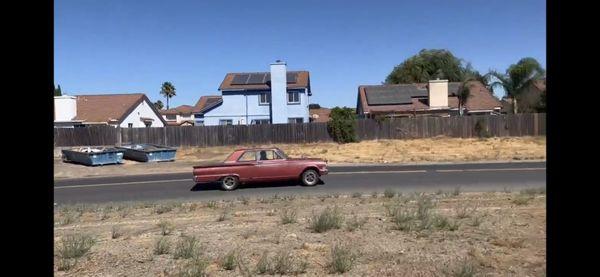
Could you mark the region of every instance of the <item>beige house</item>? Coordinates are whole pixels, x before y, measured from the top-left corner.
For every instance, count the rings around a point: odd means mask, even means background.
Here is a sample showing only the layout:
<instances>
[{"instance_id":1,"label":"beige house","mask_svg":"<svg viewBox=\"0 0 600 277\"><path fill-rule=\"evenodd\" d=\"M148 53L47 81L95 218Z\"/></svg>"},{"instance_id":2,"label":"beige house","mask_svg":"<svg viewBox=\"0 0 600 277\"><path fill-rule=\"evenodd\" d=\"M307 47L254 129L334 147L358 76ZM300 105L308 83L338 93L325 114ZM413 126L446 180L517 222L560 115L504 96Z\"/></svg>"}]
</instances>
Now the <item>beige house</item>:
<instances>
[{"instance_id":1,"label":"beige house","mask_svg":"<svg viewBox=\"0 0 600 277\"><path fill-rule=\"evenodd\" d=\"M432 80L427 83L402 84L386 85L362 85L358 87L357 107L356 112L360 117L367 118L372 118L377 116L394 117L429 116L450 116L459 114L459 104L458 93L462 86L462 82L449 82L446 80ZM502 107L501 103L481 82L473 81L468 83L470 95L465 104L464 111L465 115L482 114L499 114Z\"/></svg>"}]
</instances>

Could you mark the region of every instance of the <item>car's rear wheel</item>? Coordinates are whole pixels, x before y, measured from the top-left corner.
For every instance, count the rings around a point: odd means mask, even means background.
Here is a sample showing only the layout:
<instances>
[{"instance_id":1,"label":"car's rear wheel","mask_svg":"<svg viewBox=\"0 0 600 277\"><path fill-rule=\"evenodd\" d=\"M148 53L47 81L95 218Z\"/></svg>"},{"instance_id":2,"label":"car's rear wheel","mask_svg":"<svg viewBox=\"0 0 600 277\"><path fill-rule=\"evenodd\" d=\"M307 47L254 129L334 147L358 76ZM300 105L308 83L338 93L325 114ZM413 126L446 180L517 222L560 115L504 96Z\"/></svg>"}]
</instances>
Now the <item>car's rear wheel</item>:
<instances>
[{"instance_id":1,"label":"car's rear wheel","mask_svg":"<svg viewBox=\"0 0 600 277\"><path fill-rule=\"evenodd\" d=\"M229 191L234 190L238 187L239 181L237 177L235 176L225 176L221 181L221 188L224 190Z\"/></svg>"},{"instance_id":2,"label":"car's rear wheel","mask_svg":"<svg viewBox=\"0 0 600 277\"><path fill-rule=\"evenodd\" d=\"M303 172L301 176L301 180L304 186L313 186L317 184L319 180L319 175L316 171L312 169L308 169Z\"/></svg>"}]
</instances>

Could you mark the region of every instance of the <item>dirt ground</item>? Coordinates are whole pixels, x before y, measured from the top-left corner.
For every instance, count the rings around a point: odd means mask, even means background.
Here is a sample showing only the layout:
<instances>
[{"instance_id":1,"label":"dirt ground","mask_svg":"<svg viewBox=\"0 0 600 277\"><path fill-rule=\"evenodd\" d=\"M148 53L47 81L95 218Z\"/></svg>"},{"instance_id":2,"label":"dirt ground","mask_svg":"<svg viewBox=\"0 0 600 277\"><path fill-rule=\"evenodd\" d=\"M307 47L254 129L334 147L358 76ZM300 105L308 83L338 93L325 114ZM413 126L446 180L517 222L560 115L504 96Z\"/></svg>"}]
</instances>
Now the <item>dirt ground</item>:
<instances>
[{"instance_id":1,"label":"dirt ground","mask_svg":"<svg viewBox=\"0 0 600 277\"><path fill-rule=\"evenodd\" d=\"M54 175L55 179L93 176L156 173L189 172L193 165L222 161L235 149L239 148L257 146L275 146L280 148L291 157L312 157L326 159L332 164L381 163L408 163L453 162L500 161L546 160L546 137L510 137L479 139L468 139L441 137L426 139L398 140L377 140L346 144L328 143L258 145L210 147L206 148L196 147L184 147L177 149L176 162L155 163L151 164L128 161L121 165L111 165L95 167L90 167L62 162L58 157L54 161Z\"/></svg>"},{"instance_id":2,"label":"dirt ground","mask_svg":"<svg viewBox=\"0 0 600 277\"><path fill-rule=\"evenodd\" d=\"M295 196L291 195L260 198L243 198L233 201L106 204L82 206L59 206L55 208L55 249L59 249L64 238L71 234L86 234L96 243L80 258L72 259L74 266L67 270L57 267L63 260L55 250L55 276L175 276L187 270L197 269L210 276L246 276L258 274L261 256L267 250L269 257L280 257L279 270L291 264L296 272L289 273L304 276L319 276L331 273L332 247L338 245L349 251L351 260L338 257L337 261L353 261L343 276L500 276L545 276L546 260L546 204L545 189L530 191L511 191L478 193L440 192L424 195L397 195L390 198L365 192L361 195ZM427 200L433 201L426 218L444 218L450 223L444 227L431 226L419 228L399 229L388 213L391 207L401 207L401 211L414 211L426 206ZM319 233L309 227L313 216L328 208L337 207L344 218L340 227ZM177 244L183 236L195 237L199 243L197 258L176 258ZM167 254L154 254L156 242L161 237L171 243ZM227 264L224 258L231 251L235 251L237 259L232 270L223 269ZM282 224L282 215L286 212L297 212L294 223ZM159 222L168 222L172 227L170 234L162 236ZM120 236L112 238L113 230L117 230ZM364 220L362 227L352 222Z\"/></svg>"}]
</instances>

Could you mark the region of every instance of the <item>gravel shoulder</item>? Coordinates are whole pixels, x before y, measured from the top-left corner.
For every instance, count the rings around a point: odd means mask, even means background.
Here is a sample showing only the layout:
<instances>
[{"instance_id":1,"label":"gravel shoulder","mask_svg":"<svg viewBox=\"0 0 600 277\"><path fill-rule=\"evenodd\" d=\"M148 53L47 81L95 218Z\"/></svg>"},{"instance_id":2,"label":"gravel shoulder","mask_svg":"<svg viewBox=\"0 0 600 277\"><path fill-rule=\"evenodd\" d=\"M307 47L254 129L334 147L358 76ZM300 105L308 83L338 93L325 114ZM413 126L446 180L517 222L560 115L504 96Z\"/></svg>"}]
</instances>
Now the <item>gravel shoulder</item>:
<instances>
[{"instance_id":1,"label":"gravel shoulder","mask_svg":"<svg viewBox=\"0 0 600 277\"><path fill-rule=\"evenodd\" d=\"M545 276L546 260L546 201L545 190L530 190L518 192L465 193L448 191L421 195L396 195L390 198L365 192L361 194L314 196L275 195L263 198L243 198L225 201L137 203L66 206L55 207L55 248L60 249L66 236L73 234L87 234L96 241L90 249L70 270L58 269L61 259L59 254L55 254L55 276L171 276L193 268L195 259L175 258L174 254L183 236L198 238L199 257L207 265L203 270L211 276L244 276L249 272L255 275L261 256L267 251L271 257L291 257L292 263L305 265L299 276L321 276L331 273L332 245L341 245L350 250L355 259L345 276L438 276L460 271L473 271L476 275L495 276ZM399 230L389 214L390 208L399 207L403 211L415 211L428 201L432 203L427 218L434 220L445 219L450 225L418 228L420 220L409 221L415 229ZM310 228L312 216L335 206L344 219L339 227L320 233ZM224 269L224 257L234 249L241 265L231 270ZM169 253L159 255L154 253L159 238L165 238L171 244ZM295 222L288 224L281 223L284 211L295 211ZM168 222L172 232L164 237L161 233L160 222ZM114 229L122 233L118 238L111 238ZM447 226L457 225L456 229Z\"/></svg>"}]
</instances>

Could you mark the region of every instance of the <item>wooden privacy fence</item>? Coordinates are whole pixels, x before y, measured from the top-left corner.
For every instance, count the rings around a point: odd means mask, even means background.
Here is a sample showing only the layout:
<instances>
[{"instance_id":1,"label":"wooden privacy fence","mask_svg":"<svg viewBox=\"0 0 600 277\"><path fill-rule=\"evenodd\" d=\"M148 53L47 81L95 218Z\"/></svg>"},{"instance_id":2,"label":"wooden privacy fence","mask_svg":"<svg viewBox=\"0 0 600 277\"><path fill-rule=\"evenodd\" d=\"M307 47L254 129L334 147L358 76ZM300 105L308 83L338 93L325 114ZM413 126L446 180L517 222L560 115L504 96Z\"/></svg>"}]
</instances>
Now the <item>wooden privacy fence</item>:
<instances>
[{"instance_id":1,"label":"wooden privacy fence","mask_svg":"<svg viewBox=\"0 0 600 277\"><path fill-rule=\"evenodd\" d=\"M396 139L425 138L438 136L459 137L464 138L477 137L480 135L486 135L495 137L512 136L537 136L546 134L546 118L545 114L517 114L515 115L505 115L493 116L489 115L454 117L425 117L407 118L387 119L380 122L373 120L359 120L357 124L357 137L362 140L385 139ZM477 122L480 122L482 131L479 134L476 129Z\"/></svg>"},{"instance_id":2,"label":"wooden privacy fence","mask_svg":"<svg viewBox=\"0 0 600 277\"><path fill-rule=\"evenodd\" d=\"M172 146L210 146L256 144L285 143L303 143L327 141L333 141L327 129L327 123L305 123L301 124L245 125L213 126L188 126L184 127L174 126L159 128L117 128L106 126L78 128L54 128L54 145L58 147L65 146L110 145L132 143L151 143ZM516 115L447 117L422 117L389 119L382 121L367 119L357 120L356 133L359 140L425 138L438 136L459 137L465 138L486 135L499 137L506 136L534 136L546 134L546 114L517 114ZM475 128L479 121L482 131L478 133Z\"/></svg>"}]
</instances>

